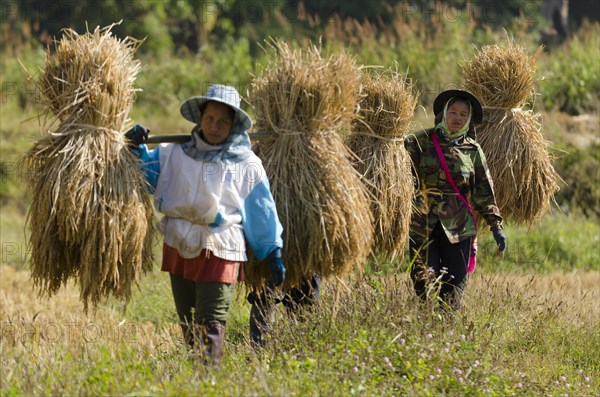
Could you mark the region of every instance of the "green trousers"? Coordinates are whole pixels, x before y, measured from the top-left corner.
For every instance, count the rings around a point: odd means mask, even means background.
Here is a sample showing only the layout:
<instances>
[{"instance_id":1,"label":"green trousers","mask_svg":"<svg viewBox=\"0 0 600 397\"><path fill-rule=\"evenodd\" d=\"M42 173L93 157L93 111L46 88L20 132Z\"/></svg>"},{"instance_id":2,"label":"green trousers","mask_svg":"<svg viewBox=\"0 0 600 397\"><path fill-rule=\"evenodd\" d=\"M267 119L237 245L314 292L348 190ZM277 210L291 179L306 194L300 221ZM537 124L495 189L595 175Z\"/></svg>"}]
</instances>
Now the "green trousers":
<instances>
[{"instance_id":1,"label":"green trousers","mask_svg":"<svg viewBox=\"0 0 600 397\"><path fill-rule=\"evenodd\" d=\"M179 320L183 324L203 324L220 323L225 324L232 299L234 288L234 284L223 283L219 282L196 282L186 279L181 275L176 275L170 274L172 291Z\"/></svg>"}]
</instances>

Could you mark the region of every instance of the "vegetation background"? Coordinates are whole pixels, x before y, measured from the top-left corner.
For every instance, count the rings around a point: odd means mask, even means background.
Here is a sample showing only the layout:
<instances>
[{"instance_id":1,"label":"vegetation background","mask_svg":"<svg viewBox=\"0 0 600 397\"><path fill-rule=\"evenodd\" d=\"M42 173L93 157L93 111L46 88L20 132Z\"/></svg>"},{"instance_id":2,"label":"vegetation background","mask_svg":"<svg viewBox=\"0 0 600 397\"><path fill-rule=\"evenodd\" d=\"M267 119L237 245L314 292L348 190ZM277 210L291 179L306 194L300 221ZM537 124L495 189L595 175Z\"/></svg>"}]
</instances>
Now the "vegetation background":
<instances>
[{"instance_id":1,"label":"vegetation background","mask_svg":"<svg viewBox=\"0 0 600 397\"><path fill-rule=\"evenodd\" d=\"M600 225L600 107L600 11L596 1L570 0L569 37L554 36L551 21L542 17L542 0L284 1L261 2L245 0L87 1L7 1L2 1L0 23L1 108L0 113L0 395L413 395L600 395ZM431 309L418 307L406 275L407 259L389 261L373 256L363 275L325 282L320 308L303 322L280 313L272 342L261 352L252 351L247 341L248 308L241 285L229 317L226 358L220 370L205 368L182 346L167 278L157 270L144 278L129 306L108 300L94 315L84 316L74 285L50 299L37 299L28 278L25 220L29 198L15 174L14 164L41 132L40 97L32 81L63 27L73 27L79 32L121 21L113 30L118 35L145 38L138 55L144 67L137 80L140 91L130 118L149 127L154 134L188 132L190 125L179 116L178 105L187 96L203 93L213 81L234 85L244 95L253 75L270 61L262 49L268 37L280 37L296 45L319 41L325 53L348 48L364 66L397 68L413 80L420 99L414 129L432 125L431 102L441 90L461 86L460 62L473 56L475 47L499 43L508 33L533 53L544 39L545 51L538 63L538 93L530 99L531 108L541 113L554 164L564 181L552 211L538 224L528 229L508 226L509 250L503 257L496 256L492 236L483 235L478 271L470 279L463 310L453 319L444 319Z\"/></svg>"}]
</instances>

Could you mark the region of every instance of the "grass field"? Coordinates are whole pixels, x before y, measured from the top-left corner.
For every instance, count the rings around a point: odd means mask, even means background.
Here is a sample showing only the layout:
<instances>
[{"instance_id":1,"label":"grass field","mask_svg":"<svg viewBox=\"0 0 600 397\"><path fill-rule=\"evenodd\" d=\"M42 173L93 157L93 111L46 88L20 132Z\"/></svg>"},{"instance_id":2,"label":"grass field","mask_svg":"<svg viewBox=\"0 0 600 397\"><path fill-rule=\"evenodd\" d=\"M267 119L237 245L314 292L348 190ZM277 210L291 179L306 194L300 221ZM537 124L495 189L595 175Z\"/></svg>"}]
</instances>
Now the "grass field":
<instances>
[{"instance_id":1,"label":"grass field","mask_svg":"<svg viewBox=\"0 0 600 397\"><path fill-rule=\"evenodd\" d=\"M249 307L244 298L244 287L240 286L229 317L225 358L220 370L205 367L182 343L166 275L157 270L145 276L129 305L111 300L100 306L96 314L84 315L76 286L71 285L52 298L37 299L27 272L18 255L12 255L0 267L0 394L5 395L225 395L253 396L274 395L455 396L544 395L595 396L600 394L600 274L597 261L586 270L541 271L524 262L521 270L510 266L502 269L480 259L480 269L469 280L463 309L454 316L442 315L432 308L420 306L414 296L406 272L401 269L371 270L361 276L325 282L320 307L303 321L287 317L280 309L270 344L258 353L249 346L247 326Z\"/></svg>"},{"instance_id":2,"label":"grass field","mask_svg":"<svg viewBox=\"0 0 600 397\"><path fill-rule=\"evenodd\" d=\"M371 396L472 396L539 395L600 396L600 226L597 219L588 219L576 213L562 214L556 211L531 229L508 227L509 250L503 257L497 257L490 233L482 237L477 271L468 283L463 310L451 319L417 303L405 272L406 264L372 259L364 275L351 279L326 281L319 310L308 315L305 322L298 322L280 313L271 343L263 351L255 352L248 343L248 311L241 285L228 319L226 355L220 371L208 368L183 347L167 276L156 271L144 277L128 306L111 300L100 306L96 314L84 315L76 286L71 285L52 298L37 298L28 276L25 219L28 200L10 167L30 143L31 132L24 135L11 126L2 132L2 155L6 169L2 176L0 295L0 395L87 395L340 396L354 395ZM548 124L549 133L559 133L562 123Z\"/></svg>"}]
</instances>

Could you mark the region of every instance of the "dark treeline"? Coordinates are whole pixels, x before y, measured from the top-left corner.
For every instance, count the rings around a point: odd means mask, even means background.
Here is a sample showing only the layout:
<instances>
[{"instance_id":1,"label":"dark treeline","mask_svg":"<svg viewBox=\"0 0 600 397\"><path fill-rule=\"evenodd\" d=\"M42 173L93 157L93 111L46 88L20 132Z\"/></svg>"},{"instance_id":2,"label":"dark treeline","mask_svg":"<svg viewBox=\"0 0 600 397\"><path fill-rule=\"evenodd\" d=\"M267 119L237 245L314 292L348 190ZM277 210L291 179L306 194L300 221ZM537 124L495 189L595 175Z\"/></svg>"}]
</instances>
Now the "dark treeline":
<instances>
[{"instance_id":1,"label":"dark treeline","mask_svg":"<svg viewBox=\"0 0 600 397\"><path fill-rule=\"evenodd\" d=\"M222 39L227 36L245 36L256 42L267 36L290 36L317 39L325 25L335 18L344 20L350 18L363 22L369 21L383 30L397 14L407 19L418 17L426 21L443 19L468 20L483 27L488 26L497 27L508 26L515 17L523 18L531 28L564 34L576 27L584 16L593 19L600 19L599 5L593 0L351 0L335 1L313 0L266 0L49 0L3 0L1 7L0 32L0 49L4 52L18 52L23 45L34 43L48 44L59 35L62 28L71 27L79 32L122 21L113 31L119 35L128 35L138 38L152 36L152 41L143 46L142 51L155 54L196 53L211 41ZM564 2L568 5L567 26L560 26L559 7Z\"/></svg>"}]
</instances>

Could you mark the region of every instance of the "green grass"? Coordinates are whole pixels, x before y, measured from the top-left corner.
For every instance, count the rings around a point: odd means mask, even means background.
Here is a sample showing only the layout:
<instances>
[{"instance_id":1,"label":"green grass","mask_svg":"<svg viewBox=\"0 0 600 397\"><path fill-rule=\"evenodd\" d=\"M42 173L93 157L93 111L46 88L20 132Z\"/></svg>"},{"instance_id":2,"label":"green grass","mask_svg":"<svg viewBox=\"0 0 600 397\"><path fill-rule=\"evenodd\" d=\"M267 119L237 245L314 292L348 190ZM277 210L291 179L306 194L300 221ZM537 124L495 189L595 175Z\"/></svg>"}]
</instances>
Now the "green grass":
<instances>
[{"instance_id":1,"label":"green grass","mask_svg":"<svg viewBox=\"0 0 600 397\"><path fill-rule=\"evenodd\" d=\"M509 226L504 230L508 240L508 248L503 256L497 255L497 247L492 235L488 231L479 242L478 264L487 270L498 272L510 272L533 271L543 273L547 273L555 271L575 271L600 270L600 225L595 217L589 218L575 214L568 216L559 213L555 213L544 217L540 223L529 228L525 226L515 227Z\"/></svg>"},{"instance_id":2,"label":"green grass","mask_svg":"<svg viewBox=\"0 0 600 397\"><path fill-rule=\"evenodd\" d=\"M9 328L4 318L0 347L3 372L0 387L2 395L241 395L247 396L278 395L302 396L309 395L338 396L355 395L412 396L465 395L485 396L524 395L598 395L600 369L596 354L600 347L597 299L599 286L592 286L587 296L582 292L543 289L546 278L532 274L526 277L507 277L481 272L473 277L467 289L464 309L453 317L417 303L405 275L382 277L367 275L362 279L345 280L351 291L326 281L320 307L300 322L279 314L269 345L257 353L247 343L247 305L241 296L234 302L228 327L225 358L220 370L208 368L182 346L178 329L174 325L170 291L160 274L145 278L135 304L122 319L110 305L100 308L97 317L76 320L56 311L51 323L41 317ZM66 334L68 321L85 325L79 327L71 326ZM150 315L147 310L149 306L159 308ZM48 337L48 329L54 329L54 337Z\"/></svg>"},{"instance_id":3,"label":"green grass","mask_svg":"<svg viewBox=\"0 0 600 397\"><path fill-rule=\"evenodd\" d=\"M600 364L596 354L600 349L600 308L597 303L600 292L600 276L597 257L590 267L582 254L597 245L598 226L579 217L550 215L530 231L507 227L509 242L521 238L527 245L544 247L561 246L556 255L546 253L533 255L527 261L506 254L501 262L492 263L485 249L489 236L483 239L478 270L470 277L461 311L453 315L445 314L429 305L419 305L402 264L371 263L364 274L339 281L326 280L319 308L307 314L303 321L288 317L281 307L267 348L257 352L248 343L248 306L243 288L240 284L229 315L224 362L219 370L208 368L191 352L185 349L179 330L167 274L156 269L143 278L129 305L110 299L99 307L97 314L84 316L73 285L49 301L32 298L27 272L13 263L0 267L2 288L0 350L0 395L235 395L344 396L351 395L414 396L597 395L600 391Z\"/></svg>"},{"instance_id":4,"label":"green grass","mask_svg":"<svg viewBox=\"0 0 600 397\"><path fill-rule=\"evenodd\" d=\"M22 262L13 258L0 266L0 327L0 395L202 395L217 396L312 395L342 396L353 395L412 396L599 395L600 365L596 354L600 349L600 274L598 270L598 224L579 216L550 215L530 230L508 226L509 250L501 260L493 254L494 246L489 233L482 239L478 269L469 279L462 311L451 317L416 301L403 262L371 261L365 273L350 279L325 281L320 307L301 321L287 317L280 307L268 347L256 353L248 343L249 306L245 300L244 286L240 285L229 315L225 357L220 370L205 367L196 356L183 347L167 274L156 269L143 277L128 306L109 298L95 314L83 315L76 288L72 284L51 299L37 299L32 293L30 280ZM21 214L1 218L3 236L24 222ZM156 258L160 258L160 245L156 245Z\"/></svg>"},{"instance_id":5,"label":"green grass","mask_svg":"<svg viewBox=\"0 0 600 397\"><path fill-rule=\"evenodd\" d=\"M575 213L567 215L557 212L546 215L540 222L529 227L523 225L515 226L507 222L504 229L508 242L508 247L503 255L498 254L497 245L487 227L479 239L478 246L477 264L478 269L496 273L505 274L527 272L535 272L541 274L547 274L558 271L566 272L579 271L600 271L600 225L596 217L588 217ZM374 256L366 266L367 271L382 275L387 275L399 271L405 271L409 266L408 250L400 261L396 258L391 261L380 255Z\"/></svg>"},{"instance_id":6,"label":"green grass","mask_svg":"<svg viewBox=\"0 0 600 397\"><path fill-rule=\"evenodd\" d=\"M598 70L600 63L600 24L593 24L587 23L569 39L568 44L556 50L556 54L551 53L543 62L543 66L540 74L542 78L540 85L541 101L546 109L559 109L570 114L578 114L597 111L599 103L600 77Z\"/></svg>"}]
</instances>

